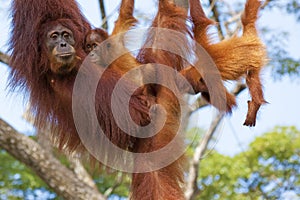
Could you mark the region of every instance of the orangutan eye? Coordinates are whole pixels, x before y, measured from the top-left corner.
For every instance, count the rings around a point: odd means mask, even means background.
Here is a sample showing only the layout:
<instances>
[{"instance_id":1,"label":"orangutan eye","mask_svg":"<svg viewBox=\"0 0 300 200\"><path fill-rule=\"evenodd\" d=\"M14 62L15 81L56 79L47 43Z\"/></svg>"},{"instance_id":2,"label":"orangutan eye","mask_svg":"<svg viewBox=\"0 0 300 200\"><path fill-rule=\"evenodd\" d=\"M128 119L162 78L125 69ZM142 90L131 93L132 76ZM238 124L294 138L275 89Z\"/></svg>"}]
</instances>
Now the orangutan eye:
<instances>
[{"instance_id":1,"label":"orangutan eye","mask_svg":"<svg viewBox=\"0 0 300 200\"><path fill-rule=\"evenodd\" d=\"M63 36L64 39L69 39L70 38L70 34L68 33L64 33Z\"/></svg>"},{"instance_id":2,"label":"orangutan eye","mask_svg":"<svg viewBox=\"0 0 300 200\"><path fill-rule=\"evenodd\" d=\"M89 50L91 50L91 45L89 44L85 46L87 47L86 48Z\"/></svg>"},{"instance_id":3,"label":"orangutan eye","mask_svg":"<svg viewBox=\"0 0 300 200\"><path fill-rule=\"evenodd\" d=\"M50 38L54 40L56 40L58 37L58 33L54 33L50 35Z\"/></svg>"}]
</instances>

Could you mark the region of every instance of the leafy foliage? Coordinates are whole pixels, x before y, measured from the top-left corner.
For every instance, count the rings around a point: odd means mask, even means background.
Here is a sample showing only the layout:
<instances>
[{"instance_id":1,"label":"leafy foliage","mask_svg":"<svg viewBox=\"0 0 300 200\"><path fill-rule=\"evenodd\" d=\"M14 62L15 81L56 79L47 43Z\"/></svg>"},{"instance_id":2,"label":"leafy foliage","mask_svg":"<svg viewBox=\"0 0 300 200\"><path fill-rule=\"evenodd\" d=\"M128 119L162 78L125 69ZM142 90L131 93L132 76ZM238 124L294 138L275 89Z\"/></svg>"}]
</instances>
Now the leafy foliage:
<instances>
[{"instance_id":1,"label":"leafy foliage","mask_svg":"<svg viewBox=\"0 0 300 200\"><path fill-rule=\"evenodd\" d=\"M0 169L0 199L9 199L13 200L22 199L61 199L60 197L53 193L45 183L33 172L26 166L18 161L7 153L6 151L0 150L0 158L1 162ZM100 167L97 170L93 169L88 169L93 176L93 178L100 192L109 196L127 197L130 185L130 176L122 174L122 173ZM67 167L69 164L67 158L61 154L58 154L57 158L58 157L62 163L64 163Z\"/></svg>"},{"instance_id":2,"label":"leafy foliage","mask_svg":"<svg viewBox=\"0 0 300 200\"><path fill-rule=\"evenodd\" d=\"M300 1L298 0L294 0L290 1L287 5L287 12L290 13L295 14L296 17L299 22L300 20Z\"/></svg>"},{"instance_id":3,"label":"leafy foliage","mask_svg":"<svg viewBox=\"0 0 300 200\"><path fill-rule=\"evenodd\" d=\"M129 190L130 186L131 176L127 174L123 174L122 172L118 172L114 170L110 170L103 167L101 170L101 172L97 171L93 177L98 188L101 193L111 197L116 196L120 197L124 197L124 198L129 196Z\"/></svg>"},{"instance_id":4,"label":"leafy foliage","mask_svg":"<svg viewBox=\"0 0 300 200\"><path fill-rule=\"evenodd\" d=\"M284 75L288 75L291 77L300 75L300 60L290 57L288 50L287 52L287 47L286 43L289 36L289 34L285 32L280 32L266 28L262 31L266 33L265 35L264 33L266 43L267 43L268 54L270 59L269 64L275 72L276 72L274 76L276 79L280 79Z\"/></svg>"},{"instance_id":5,"label":"leafy foliage","mask_svg":"<svg viewBox=\"0 0 300 200\"><path fill-rule=\"evenodd\" d=\"M32 199L41 198L45 195L47 198L52 199L55 195L47 190L47 185L36 175L27 167L23 164L16 160L5 151L1 150L0 153L0 158L1 162L0 169L0 199Z\"/></svg>"},{"instance_id":6,"label":"leafy foliage","mask_svg":"<svg viewBox=\"0 0 300 200\"><path fill-rule=\"evenodd\" d=\"M288 34L280 30L271 30L266 27L263 27L264 35L266 43L267 48L269 53L270 63L275 73L275 78L279 78L284 75L295 76L299 77L300 73L300 58L295 58L290 56L288 51L288 47L285 42L288 40L289 36ZM266 9L271 9L276 8L286 12L288 14L294 15L297 21L300 21L300 0L284 1L276 1L272 0L267 4Z\"/></svg>"},{"instance_id":7,"label":"leafy foliage","mask_svg":"<svg viewBox=\"0 0 300 200\"><path fill-rule=\"evenodd\" d=\"M292 194L300 196L300 180L298 175L300 174L300 131L293 127L279 127L270 132L265 134L251 143L248 150L233 157L225 156L215 152L201 162L198 186L201 191L198 199L220 199L224 200L257 199L284 199L283 196ZM292 199L290 197L286 199Z\"/></svg>"}]
</instances>

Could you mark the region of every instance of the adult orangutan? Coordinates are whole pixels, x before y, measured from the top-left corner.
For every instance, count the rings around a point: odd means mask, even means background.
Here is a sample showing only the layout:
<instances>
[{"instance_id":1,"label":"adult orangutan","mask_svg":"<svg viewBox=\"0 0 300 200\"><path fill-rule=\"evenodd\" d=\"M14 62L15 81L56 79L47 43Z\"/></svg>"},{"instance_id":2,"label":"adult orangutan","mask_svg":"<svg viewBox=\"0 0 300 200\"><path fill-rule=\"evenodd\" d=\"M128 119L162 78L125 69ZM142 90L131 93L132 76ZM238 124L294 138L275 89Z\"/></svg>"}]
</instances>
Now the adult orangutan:
<instances>
[{"instance_id":1,"label":"adult orangutan","mask_svg":"<svg viewBox=\"0 0 300 200\"><path fill-rule=\"evenodd\" d=\"M51 1L15 0L12 5L13 27L11 41L10 41L12 52L10 64L12 68L10 85L14 88L19 87L29 93L29 99L32 111L35 116L35 124L38 128L42 128L48 124L50 124L54 139L60 148L66 146L68 151L73 151L80 146L80 141L77 135L72 119L70 103L73 83L77 71L86 55L82 47L84 38L90 29L90 25L81 13L75 1L68 1L67 6L64 0Z\"/></svg>"}]
</instances>

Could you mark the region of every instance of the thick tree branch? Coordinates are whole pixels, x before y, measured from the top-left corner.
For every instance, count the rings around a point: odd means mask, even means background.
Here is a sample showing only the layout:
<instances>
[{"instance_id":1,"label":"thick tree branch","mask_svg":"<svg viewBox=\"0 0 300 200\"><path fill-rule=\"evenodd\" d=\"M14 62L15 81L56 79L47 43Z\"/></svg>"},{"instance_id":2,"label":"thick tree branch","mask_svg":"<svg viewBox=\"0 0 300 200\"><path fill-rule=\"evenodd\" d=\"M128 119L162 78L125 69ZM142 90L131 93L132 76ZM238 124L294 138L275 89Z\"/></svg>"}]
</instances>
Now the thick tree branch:
<instances>
[{"instance_id":1,"label":"thick tree branch","mask_svg":"<svg viewBox=\"0 0 300 200\"><path fill-rule=\"evenodd\" d=\"M78 158L74 157L75 156L66 155L70 163L70 167L73 172L77 177L79 179L85 183L86 184L95 189L97 188L95 183L90 175L86 170ZM50 129L45 128L45 130L38 130L37 137L37 141L43 148L45 150L50 153L52 152L53 148L51 141L51 139L49 131ZM28 104L26 109L22 117L28 122L33 125L34 121L34 117L30 111L30 105Z\"/></svg>"},{"instance_id":2,"label":"thick tree branch","mask_svg":"<svg viewBox=\"0 0 300 200\"><path fill-rule=\"evenodd\" d=\"M97 187L95 183L90 175L86 170L79 159L77 158L68 156L68 158L71 164L70 167L73 171L73 173L75 173L77 178L81 180L81 181L89 186L94 189L97 190Z\"/></svg>"},{"instance_id":3,"label":"thick tree branch","mask_svg":"<svg viewBox=\"0 0 300 200\"><path fill-rule=\"evenodd\" d=\"M89 199L102 200L106 199L103 195L93 188L84 183L76 177L74 173L63 165L50 153L46 151L37 143L28 137L24 135L20 134L5 122L0 119L0 148L4 149L13 156L20 161L24 163L30 168L38 175L59 195L66 199L72 199L84 200Z\"/></svg>"},{"instance_id":4,"label":"thick tree branch","mask_svg":"<svg viewBox=\"0 0 300 200\"><path fill-rule=\"evenodd\" d=\"M201 159L204 155L207 149L209 142L212 138L219 124L223 118L225 114L221 113L216 116L209 129L202 140L200 141L199 142L196 148L192 159L190 165L187 182L186 187L186 191L185 195L187 200L191 200L195 199L199 195L200 191L197 185L197 180L199 171L200 161ZM246 88L246 84L238 83L232 93L236 96ZM201 107L203 107L207 105L207 103L202 103Z\"/></svg>"}]
</instances>

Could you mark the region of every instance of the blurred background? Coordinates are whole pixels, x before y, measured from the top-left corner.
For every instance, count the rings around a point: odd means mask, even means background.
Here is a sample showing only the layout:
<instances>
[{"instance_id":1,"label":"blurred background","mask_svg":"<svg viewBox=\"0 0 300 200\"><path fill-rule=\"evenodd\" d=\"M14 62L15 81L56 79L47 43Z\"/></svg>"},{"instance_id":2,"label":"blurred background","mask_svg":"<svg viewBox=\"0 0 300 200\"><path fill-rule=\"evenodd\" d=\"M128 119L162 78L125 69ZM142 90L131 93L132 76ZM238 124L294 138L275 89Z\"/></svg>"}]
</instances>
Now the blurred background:
<instances>
[{"instance_id":1,"label":"blurred background","mask_svg":"<svg viewBox=\"0 0 300 200\"><path fill-rule=\"evenodd\" d=\"M186 127L187 141L192 134L197 134L196 142L187 150L188 158L198 160L197 165L188 165L186 171L186 180L194 180L192 184L196 185L187 199L282 199L290 200L300 199L300 108L299 103L300 81L300 38L300 0L283 1L273 0L262 1L263 5L257 25L262 39L266 45L270 62L263 70L261 76L264 88L265 98L269 103L263 106L259 112L256 126L252 128L243 126L247 110L247 100L251 99L247 89L241 91L237 96L238 106L231 115L227 115L218 119L216 124L210 124L216 117L214 110L211 106L198 104L200 96L190 98L192 110L190 114L189 123ZM76 181L81 181L88 187L93 188L93 193L108 199L126 199L129 193L130 176L113 170L109 170L99 167L101 171L91 169L88 162L78 160L76 156L64 155L49 144L47 137L49 133L37 134L41 130L37 130L31 125L30 120L23 118L26 109L27 99L24 95L16 92L10 92L7 86L10 68L8 64L9 55L8 46L11 22L10 9L11 0L0 0L0 122L0 159L0 199L63 199L63 193L68 193L68 189L61 190L61 187L76 188ZM24 165L17 155L23 152L10 152L7 141L2 140L1 134L8 134L10 125L19 134L27 138L20 137L25 143L28 139L38 145L50 156L49 162L58 163L53 165L53 170L57 172L57 176L74 176L74 184L68 186L64 181L59 185L51 185L51 180L40 176L35 173L34 162L31 167ZM214 30L221 41L241 31L240 16L245 5L245 0L203 0L201 2L207 15L219 23ZM101 27L111 32L118 15L120 0L78 0L81 10L94 27ZM157 1L153 0L144 1L138 0L135 3L135 16L139 21L137 27L149 27L157 11ZM242 82L227 82L226 86L231 90ZM188 0L176 0L175 3L188 8ZM197 167L198 173L197 177L191 177L189 172L193 167ZM196 148L201 148L201 155L196 158L194 152ZM208 144L203 149L203 141ZM209 137L208 142L202 139ZM87 190L81 189L82 194Z\"/></svg>"}]
</instances>

